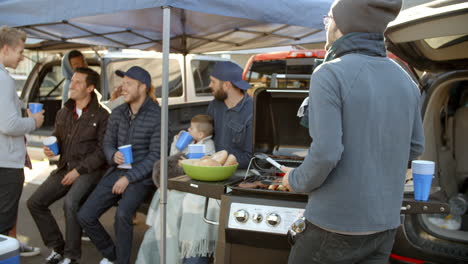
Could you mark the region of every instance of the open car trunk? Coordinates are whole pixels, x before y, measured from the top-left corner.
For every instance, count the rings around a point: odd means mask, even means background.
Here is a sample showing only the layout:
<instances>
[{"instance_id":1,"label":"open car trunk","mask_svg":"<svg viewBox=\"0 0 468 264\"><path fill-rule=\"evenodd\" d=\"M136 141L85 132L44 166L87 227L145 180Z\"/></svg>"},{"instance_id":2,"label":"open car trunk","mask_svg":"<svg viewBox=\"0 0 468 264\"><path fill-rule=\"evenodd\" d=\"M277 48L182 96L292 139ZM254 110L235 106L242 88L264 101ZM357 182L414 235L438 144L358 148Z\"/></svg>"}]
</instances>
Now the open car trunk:
<instances>
[{"instance_id":1,"label":"open car trunk","mask_svg":"<svg viewBox=\"0 0 468 264\"><path fill-rule=\"evenodd\" d=\"M394 21L389 26L386 33L389 50L404 60L413 67L425 73L420 80L420 84L423 90L422 105L423 124L425 133L425 150L419 159L436 161L436 171L433 185L440 187L438 192L433 195L450 204L450 213L440 214L428 214L414 215L406 218L404 224L405 235L413 246L424 252L430 252L438 257L450 257L460 259L464 261L468 260L468 217L467 213L468 197L468 69L468 1L449 0L447 1L436 1L417 7L406 10ZM445 263L443 260L436 260Z\"/></svg>"}]
</instances>

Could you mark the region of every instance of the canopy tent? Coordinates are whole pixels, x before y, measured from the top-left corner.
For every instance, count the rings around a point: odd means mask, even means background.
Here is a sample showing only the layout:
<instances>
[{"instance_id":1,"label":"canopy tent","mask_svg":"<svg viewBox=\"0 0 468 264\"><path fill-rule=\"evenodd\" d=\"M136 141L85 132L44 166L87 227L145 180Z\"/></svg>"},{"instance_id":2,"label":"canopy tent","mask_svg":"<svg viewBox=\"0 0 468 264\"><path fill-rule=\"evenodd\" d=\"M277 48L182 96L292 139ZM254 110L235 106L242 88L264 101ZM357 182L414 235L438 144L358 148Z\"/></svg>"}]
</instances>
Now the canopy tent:
<instances>
[{"instance_id":1,"label":"canopy tent","mask_svg":"<svg viewBox=\"0 0 468 264\"><path fill-rule=\"evenodd\" d=\"M19 27L26 31L30 37L52 40L110 47L162 50L161 44L163 11L160 6L171 6L171 52L180 53L200 53L209 51L234 50L308 43L323 42L325 38L322 22L322 18L327 12L332 1L328 0L271 1L265 0L251 1L247 0L229 1L205 0L201 1L179 0L151 1L147 0L135 1L112 0L94 1L65 2L58 0L0 0L0 23Z\"/></svg>"},{"instance_id":2,"label":"canopy tent","mask_svg":"<svg viewBox=\"0 0 468 264\"><path fill-rule=\"evenodd\" d=\"M299 44L310 42L322 42L326 39L323 31L322 18L328 11L333 0L196 0L99 0L66 1L60 0L0 0L0 24L20 27L27 31L29 36L55 40L127 48L154 49L163 51L163 79L161 105L161 174L167 177L161 177L161 233L163 237L161 245L161 263L166 263L165 248L167 178L168 128L168 84L169 50L183 54L210 51L232 50L273 46Z\"/></svg>"}]
</instances>

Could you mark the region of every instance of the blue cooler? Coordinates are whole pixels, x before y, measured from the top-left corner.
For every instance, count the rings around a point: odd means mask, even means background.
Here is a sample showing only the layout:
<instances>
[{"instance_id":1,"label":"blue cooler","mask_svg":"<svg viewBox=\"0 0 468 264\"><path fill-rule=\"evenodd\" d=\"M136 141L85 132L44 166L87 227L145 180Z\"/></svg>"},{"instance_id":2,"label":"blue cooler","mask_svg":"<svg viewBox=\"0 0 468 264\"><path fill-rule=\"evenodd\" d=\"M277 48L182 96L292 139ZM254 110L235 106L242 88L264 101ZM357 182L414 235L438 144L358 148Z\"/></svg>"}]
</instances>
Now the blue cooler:
<instances>
[{"instance_id":1,"label":"blue cooler","mask_svg":"<svg viewBox=\"0 0 468 264\"><path fill-rule=\"evenodd\" d=\"M1 235L0 236L0 264L20 264L19 247L19 243L16 239Z\"/></svg>"}]
</instances>

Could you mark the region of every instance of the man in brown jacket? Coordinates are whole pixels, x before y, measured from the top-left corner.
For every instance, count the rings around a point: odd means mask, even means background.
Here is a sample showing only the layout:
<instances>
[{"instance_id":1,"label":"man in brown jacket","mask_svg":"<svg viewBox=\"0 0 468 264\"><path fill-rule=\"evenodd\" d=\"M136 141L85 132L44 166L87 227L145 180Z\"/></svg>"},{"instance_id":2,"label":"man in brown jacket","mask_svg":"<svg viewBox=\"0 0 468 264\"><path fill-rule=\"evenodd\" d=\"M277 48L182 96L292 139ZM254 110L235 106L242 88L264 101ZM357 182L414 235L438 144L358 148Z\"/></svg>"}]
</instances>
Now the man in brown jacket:
<instances>
[{"instance_id":1,"label":"man in brown jacket","mask_svg":"<svg viewBox=\"0 0 468 264\"><path fill-rule=\"evenodd\" d=\"M46 259L46 263L57 264L79 263L81 255L81 228L77 220L77 213L81 203L97 184L101 177L106 162L102 147L103 140L109 114L99 103L94 90L99 84L100 75L89 68L77 68L71 80L70 91L70 99L65 103L63 108L57 113L54 134L57 139L60 157L58 167L36 191L27 202L28 207L37 225L45 245L53 250L50 256ZM49 209L50 205L64 196L64 209L66 221L65 241L54 218ZM55 154L48 148L44 147L45 156L51 157Z\"/></svg>"}]
</instances>

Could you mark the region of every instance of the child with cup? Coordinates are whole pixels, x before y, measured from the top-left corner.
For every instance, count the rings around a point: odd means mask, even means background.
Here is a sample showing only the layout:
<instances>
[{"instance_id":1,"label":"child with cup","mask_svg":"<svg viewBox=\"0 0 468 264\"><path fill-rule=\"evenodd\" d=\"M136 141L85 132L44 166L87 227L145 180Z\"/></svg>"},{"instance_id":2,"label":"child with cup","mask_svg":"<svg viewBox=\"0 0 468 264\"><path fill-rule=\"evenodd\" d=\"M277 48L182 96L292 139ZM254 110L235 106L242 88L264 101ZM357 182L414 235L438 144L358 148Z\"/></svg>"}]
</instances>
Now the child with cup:
<instances>
[{"instance_id":1,"label":"child with cup","mask_svg":"<svg viewBox=\"0 0 468 264\"><path fill-rule=\"evenodd\" d=\"M175 155L181 153L185 154L189 152L188 144L200 144L205 145L205 154L208 155L215 153L215 147L213 139L212 141L213 129L213 119L209 116L200 114L195 116L191 120L191 125L188 129L188 132L183 130L176 135L171 145L170 156Z\"/></svg>"}]
</instances>

